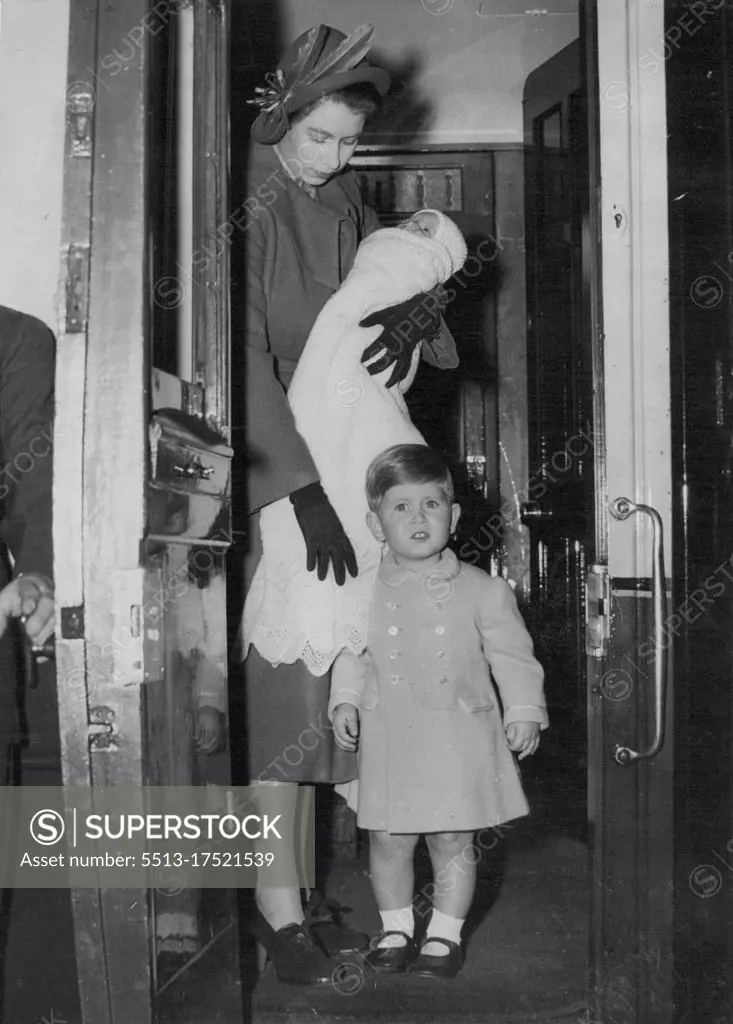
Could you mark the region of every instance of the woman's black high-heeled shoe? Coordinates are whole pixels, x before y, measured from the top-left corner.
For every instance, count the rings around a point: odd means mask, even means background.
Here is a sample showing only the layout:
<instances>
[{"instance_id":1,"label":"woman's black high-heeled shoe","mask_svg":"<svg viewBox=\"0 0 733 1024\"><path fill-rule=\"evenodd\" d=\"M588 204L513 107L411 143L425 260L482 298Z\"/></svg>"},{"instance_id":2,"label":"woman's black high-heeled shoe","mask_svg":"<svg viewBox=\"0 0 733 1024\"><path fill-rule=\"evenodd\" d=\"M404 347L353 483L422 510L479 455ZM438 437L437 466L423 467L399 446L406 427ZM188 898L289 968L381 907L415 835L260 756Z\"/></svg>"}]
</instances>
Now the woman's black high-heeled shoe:
<instances>
[{"instance_id":1,"label":"woman's black high-heeled shoe","mask_svg":"<svg viewBox=\"0 0 733 1024\"><path fill-rule=\"evenodd\" d=\"M326 899L314 890L310 896L305 908L305 922L310 932L329 956L337 957L343 954L357 954L369 947L369 940L366 934L350 928L343 923L343 914L351 910L336 901Z\"/></svg>"},{"instance_id":2,"label":"woman's black high-heeled shoe","mask_svg":"<svg viewBox=\"0 0 733 1024\"><path fill-rule=\"evenodd\" d=\"M284 983L299 985L312 985L327 984L331 982L335 964L329 959L310 933L306 925L293 923L277 930L273 929L259 910L255 907L254 933L258 944L258 964L268 958L272 961L278 980ZM262 948L266 953L266 957L261 956Z\"/></svg>"}]
</instances>

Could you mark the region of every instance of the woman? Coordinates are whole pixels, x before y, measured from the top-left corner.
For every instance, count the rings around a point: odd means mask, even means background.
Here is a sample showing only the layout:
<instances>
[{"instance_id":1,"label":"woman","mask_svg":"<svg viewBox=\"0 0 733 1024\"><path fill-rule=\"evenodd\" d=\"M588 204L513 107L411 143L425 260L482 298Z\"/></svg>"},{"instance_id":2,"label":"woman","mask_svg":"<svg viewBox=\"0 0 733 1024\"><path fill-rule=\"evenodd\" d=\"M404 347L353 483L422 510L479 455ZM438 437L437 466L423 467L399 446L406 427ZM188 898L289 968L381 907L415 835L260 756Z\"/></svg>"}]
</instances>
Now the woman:
<instances>
[{"instance_id":1,"label":"woman","mask_svg":"<svg viewBox=\"0 0 733 1024\"><path fill-rule=\"evenodd\" d=\"M374 29L366 25L348 36L322 24L295 40L255 102L262 108L253 127L246 223L247 265L245 348L245 414L248 508L252 514L244 583L248 587L261 555L257 511L288 495L306 543L308 567L323 581L331 567L337 583L357 574L352 546L321 486L314 462L296 428L285 393L315 320L351 268L360 240L380 226L375 213L364 206L355 177L347 169L368 116L377 110L389 86L389 74L365 61ZM274 667L251 648L245 663L245 698L249 781L339 783L356 777L355 756L336 747L327 717L329 678L312 676L302 662ZM299 890L259 888L256 893L258 939L268 950L280 980L302 983L328 983L334 967L306 925ZM444 336L427 340L434 365L456 365L452 340ZM396 350L369 366L373 373L392 363L400 374L410 367L405 351ZM346 951L363 944L364 937L343 929L335 946Z\"/></svg>"}]
</instances>

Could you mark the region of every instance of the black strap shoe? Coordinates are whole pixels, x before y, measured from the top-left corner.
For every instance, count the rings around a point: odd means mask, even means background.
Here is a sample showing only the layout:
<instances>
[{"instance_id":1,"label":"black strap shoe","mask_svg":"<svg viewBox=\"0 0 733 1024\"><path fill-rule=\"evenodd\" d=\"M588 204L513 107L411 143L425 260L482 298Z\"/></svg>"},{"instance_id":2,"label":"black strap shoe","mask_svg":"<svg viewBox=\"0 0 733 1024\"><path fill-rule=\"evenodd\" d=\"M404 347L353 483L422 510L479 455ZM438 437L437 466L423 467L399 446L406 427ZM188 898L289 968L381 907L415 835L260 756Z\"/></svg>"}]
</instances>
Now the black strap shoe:
<instances>
[{"instance_id":1,"label":"black strap shoe","mask_svg":"<svg viewBox=\"0 0 733 1024\"><path fill-rule=\"evenodd\" d=\"M419 955L411 962L407 968L408 973L419 977L449 979L455 978L463 965L463 956L460 944L437 936L433 936L424 941ZM444 945L448 951L445 955L425 955L422 950L428 942L438 942Z\"/></svg>"},{"instance_id":2,"label":"black strap shoe","mask_svg":"<svg viewBox=\"0 0 733 1024\"><path fill-rule=\"evenodd\" d=\"M415 955L415 947L413 938L398 929L379 933L371 942L371 950L365 957L367 963L377 972L393 974L404 972ZM388 935L400 935L407 941L403 945L382 947L377 944Z\"/></svg>"},{"instance_id":3,"label":"black strap shoe","mask_svg":"<svg viewBox=\"0 0 733 1024\"><path fill-rule=\"evenodd\" d=\"M257 908L255 912L254 932L257 940L266 950L269 958L272 962L278 981L285 983L299 985L325 985L330 983L336 966L314 939L305 925L296 923L274 930Z\"/></svg>"}]
</instances>

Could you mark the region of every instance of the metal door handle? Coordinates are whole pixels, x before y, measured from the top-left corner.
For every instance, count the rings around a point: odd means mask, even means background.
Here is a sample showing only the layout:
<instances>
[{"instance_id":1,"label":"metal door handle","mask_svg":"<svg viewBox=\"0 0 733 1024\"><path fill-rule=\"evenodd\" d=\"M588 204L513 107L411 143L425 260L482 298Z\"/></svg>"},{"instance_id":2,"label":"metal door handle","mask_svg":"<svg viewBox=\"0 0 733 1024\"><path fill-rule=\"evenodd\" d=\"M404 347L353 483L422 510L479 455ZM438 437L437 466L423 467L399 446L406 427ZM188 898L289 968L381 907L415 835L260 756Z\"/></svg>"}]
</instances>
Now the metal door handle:
<instances>
[{"instance_id":1,"label":"metal door handle","mask_svg":"<svg viewBox=\"0 0 733 1024\"><path fill-rule=\"evenodd\" d=\"M192 479L196 478L206 480L210 479L214 472L214 466L205 467L198 461L194 461L184 465L174 464L173 471L178 475L188 479Z\"/></svg>"},{"instance_id":2,"label":"metal door handle","mask_svg":"<svg viewBox=\"0 0 733 1024\"><path fill-rule=\"evenodd\" d=\"M652 507L642 504L636 504L625 498L617 498L610 504L610 510L615 519L622 521L637 512L649 515L653 526L653 563L652 574L654 641L654 706L655 724L654 735L646 748L638 752L618 743L612 752L618 764L627 765L638 760L654 758L661 750L664 742L667 677L667 648L664 642L664 628L666 601L666 583L663 547L663 525L659 513Z\"/></svg>"}]
</instances>

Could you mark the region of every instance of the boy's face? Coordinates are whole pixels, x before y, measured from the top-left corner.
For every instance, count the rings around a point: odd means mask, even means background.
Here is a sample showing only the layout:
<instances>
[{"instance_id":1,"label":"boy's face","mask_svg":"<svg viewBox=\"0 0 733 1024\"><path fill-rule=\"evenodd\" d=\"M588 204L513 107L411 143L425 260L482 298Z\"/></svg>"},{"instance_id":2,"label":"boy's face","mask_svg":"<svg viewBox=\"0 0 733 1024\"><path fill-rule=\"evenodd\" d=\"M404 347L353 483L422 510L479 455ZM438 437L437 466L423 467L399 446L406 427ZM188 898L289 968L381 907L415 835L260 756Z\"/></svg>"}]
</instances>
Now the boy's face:
<instances>
[{"instance_id":1,"label":"boy's face","mask_svg":"<svg viewBox=\"0 0 733 1024\"><path fill-rule=\"evenodd\" d=\"M377 512L368 512L367 521L375 537L379 540L385 542L398 559L420 562L437 555L445 548L459 518L460 508L458 504L450 501L442 486L435 482L398 484L387 491Z\"/></svg>"}]
</instances>

